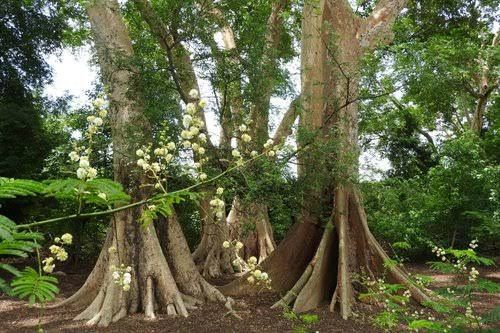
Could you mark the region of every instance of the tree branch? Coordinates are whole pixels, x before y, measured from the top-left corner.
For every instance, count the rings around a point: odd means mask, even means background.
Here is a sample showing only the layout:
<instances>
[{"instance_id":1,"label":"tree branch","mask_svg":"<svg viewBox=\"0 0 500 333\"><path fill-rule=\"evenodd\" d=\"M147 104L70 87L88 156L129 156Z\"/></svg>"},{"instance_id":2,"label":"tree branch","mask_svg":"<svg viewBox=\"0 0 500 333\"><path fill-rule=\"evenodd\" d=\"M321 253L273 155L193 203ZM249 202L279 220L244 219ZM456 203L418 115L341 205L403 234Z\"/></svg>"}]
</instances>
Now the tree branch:
<instances>
[{"instance_id":1,"label":"tree branch","mask_svg":"<svg viewBox=\"0 0 500 333\"><path fill-rule=\"evenodd\" d=\"M273 138L274 144L279 144L283 141L290 135L292 131L292 127L295 121L299 114L300 95L290 103L289 109L286 112L282 118L280 123L278 126Z\"/></svg>"},{"instance_id":2,"label":"tree branch","mask_svg":"<svg viewBox=\"0 0 500 333\"><path fill-rule=\"evenodd\" d=\"M357 37L360 43L361 47L367 51L371 50L379 44L387 44L391 42L393 38L392 31L392 27L397 17L406 5L408 0L380 0L368 18L365 19L358 32Z\"/></svg>"}]
</instances>

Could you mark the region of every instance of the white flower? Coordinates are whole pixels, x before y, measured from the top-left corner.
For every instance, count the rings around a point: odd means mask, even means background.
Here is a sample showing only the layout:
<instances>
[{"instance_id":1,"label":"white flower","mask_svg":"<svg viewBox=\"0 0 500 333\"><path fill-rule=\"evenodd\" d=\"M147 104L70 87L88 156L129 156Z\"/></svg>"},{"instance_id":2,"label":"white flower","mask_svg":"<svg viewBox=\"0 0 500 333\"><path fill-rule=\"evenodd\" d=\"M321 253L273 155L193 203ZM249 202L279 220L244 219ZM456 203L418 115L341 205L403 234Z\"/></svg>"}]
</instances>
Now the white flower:
<instances>
[{"instance_id":1,"label":"white flower","mask_svg":"<svg viewBox=\"0 0 500 333\"><path fill-rule=\"evenodd\" d=\"M275 156L275 151L274 150L270 150L268 153L268 156L272 157Z\"/></svg>"},{"instance_id":2,"label":"white flower","mask_svg":"<svg viewBox=\"0 0 500 333\"><path fill-rule=\"evenodd\" d=\"M199 147L198 150L198 154L202 155L205 154L205 149L203 147Z\"/></svg>"},{"instance_id":3,"label":"white flower","mask_svg":"<svg viewBox=\"0 0 500 333\"><path fill-rule=\"evenodd\" d=\"M182 141L184 142L182 143L184 148L188 148L191 147L191 142L187 140L186 141Z\"/></svg>"},{"instance_id":4,"label":"white flower","mask_svg":"<svg viewBox=\"0 0 500 333\"><path fill-rule=\"evenodd\" d=\"M183 130L182 132L181 130L181 137L184 139L191 139L192 137L192 136L191 132L187 130Z\"/></svg>"},{"instance_id":5,"label":"white flower","mask_svg":"<svg viewBox=\"0 0 500 333\"><path fill-rule=\"evenodd\" d=\"M191 135L192 136L196 136L199 132L199 128L195 126L191 126L189 130L189 131Z\"/></svg>"},{"instance_id":6,"label":"white flower","mask_svg":"<svg viewBox=\"0 0 500 333\"><path fill-rule=\"evenodd\" d=\"M222 195L224 191L225 190L221 187L219 187L218 189L217 187L216 194L218 195Z\"/></svg>"},{"instance_id":7,"label":"white flower","mask_svg":"<svg viewBox=\"0 0 500 333\"><path fill-rule=\"evenodd\" d=\"M55 264L50 264L52 265L47 264L45 266L44 264L43 271L47 273L52 273L55 267Z\"/></svg>"},{"instance_id":8,"label":"white flower","mask_svg":"<svg viewBox=\"0 0 500 333\"><path fill-rule=\"evenodd\" d=\"M205 134L204 133L200 133L198 137L200 141L204 143L205 142L207 141L207 138Z\"/></svg>"},{"instance_id":9,"label":"white flower","mask_svg":"<svg viewBox=\"0 0 500 333\"><path fill-rule=\"evenodd\" d=\"M54 258L52 257L48 257L46 258L41 262L47 265L51 265L54 261Z\"/></svg>"},{"instance_id":10,"label":"white flower","mask_svg":"<svg viewBox=\"0 0 500 333\"><path fill-rule=\"evenodd\" d=\"M224 248L229 248L230 246L230 242L228 241L224 241L223 244L222 244Z\"/></svg>"},{"instance_id":11,"label":"white flower","mask_svg":"<svg viewBox=\"0 0 500 333\"><path fill-rule=\"evenodd\" d=\"M257 262L257 258L255 256L251 256L248 260L249 263L252 264L256 264Z\"/></svg>"},{"instance_id":12,"label":"white flower","mask_svg":"<svg viewBox=\"0 0 500 333\"><path fill-rule=\"evenodd\" d=\"M67 233L66 233L61 236L61 239L64 244L72 244L72 242L73 236L71 234Z\"/></svg>"},{"instance_id":13,"label":"white flower","mask_svg":"<svg viewBox=\"0 0 500 333\"><path fill-rule=\"evenodd\" d=\"M102 126L103 124L103 119L99 117L97 117L93 119L93 124L97 126Z\"/></svg>"},{"instance_id":14,"label":"white flower","mask_svg":"<svg viewBox=\"0 0 500 333\"><path fill-rule=\"evenodd\" d=\"M159 172L161 171L161 167L159 163L155 162L151 164L151 167L154 172Z\"/></svg>"},{"instance_id":15,"label":"white flower","mask_svg":"<svg viewBox=\"0 0 500 333\"><path fill-rule=\"evenodd\" d=\"M83 168L78 168L77 171L77 177L80 179L85 179L87 175L87 170Z\"/></svg>"},{"instance_id":16,"label":"white flower","mask_svg":"<svg viewBox=\"0 0 500 333\"><path fill-rule=\"evenodd\" d=\"M183 126L185 127L189 127L192 121L192 116L191 116L188 114L187 114L183 116Z\"/></svg>"},{"instance_id":17,"label":"white flower","mask_svg":"<svg viewBox=\"0 0 500 333\"><path fill-rule=\"evenodd\" d=\"M242 248L243 248L243 243L242 243L238 241L235 246L237 250L238 248L238 250Z\"/></svg>"},{"instance_id":18,"label":"white flower","mask_svg":"<svg viewBox=\"0 0 500 333\"><path fill-rule=\"evenodd\" d=\"M105 109L99 111L99 116L103 118L105 118L107 115L107 110L103 110Z\"/></svg>"},{"instance_id":19,"label":"white flower","mask_svg":"<svg viewBox=\"0 0 500 333\"><path fill-rule=\"evenodd\" d=\"M247 281L251 284L253 284L255 282L255 278L253 276L249 276L247 279Z\"/></svg>"},{"instance_id":20,"label":"white flower","mask_svg":"<svg viewBox=\"0 0 500 333\"><path fill-rule=\"evenodd\" d=\"M254 157L258 155L258 152L254 150L253 151L252 150L250 154L253 158Z\"/></svg>"},{"instance_id":21,"label":"white flower","mask_svg":"<svg viewBox=\"0 0 500 333\"><path fill-rule=\"evenodd\" d=\"M99 192L98 195L98 197L104 200L107 200L107 196L106 193L102 192Z\"/></svg>"},{"instance_id":22,"label":"white flower","mask_svg":"<svg viewBox=\"0 0 500 333\"><path fill-rule=\"evenodd\" d=\"M165 157L165 161L168 163L169 162L173 159L173 155L171 154L167 154Z\"/></svg>"},{"instance_id":23,"label":"white flower","mask_svg":"<svg viewBox=\"0 0 500 333\"><path fill-rule=\"evenodd\" d=\"M75 162L79 160L80 158L79 154L77 152L73 151L68 155L70 157L71 161L74 161Z\"/></svg>"},{"instance_id":24,"label":"white flower","mask_svg":"<svg viewBox=\"0 0 500 333\"><path fill-rule=\"evenodd\" d=\"M162 148L158 148L154 149L153 153L157 156L160 156L164 154L165 150Z\"/></svg>"},{"instance_id":25,"label":"white flower","mask_svg":"<svg viewBox=\"0 0 500 333\"><path fill-rule=\"evenodd\" d=\"M130 285L128 284L124 284L122 288L124 291L129 291L130 289Z\"/></svg>"},{"instance_id":26,"label":"white flower","mask_svg":"<svg viewBox=\"0 0 500 333\"><path fill-rule=\"evenodd\" d=\"M59 243L61 241L60 237L55 237L54 240L55 243Z\"/></svg>"},{"instance_id":27,"label":"white flower","mask_svg":"<svg viewBox=\"0 0 500 333\"><path fill-rule=\"evenodd\" d=\"M109 254L113 254L117 252L117 248L114 246L112 246L108 248L108 252Z\"/></svg>"},{"instance_id":28,"label":"white flower","mask_svg":"<svg viewBox=\"0 0 500 333\"><path fill-rule=\"evenodd\" d=\"M268 278L268 274L266 272L262 272L261 277L262 280L267 280Z\"/></svg>"},{"instance_id":29,"label":"white flower","mask_svg":"<svg viewBox=\"0 0 500 333\"><path fill-rule=\"evenodd\" d=\"M128 272L127 272L123 274L123 283L126 284L130 284L131 280L131 274Z\"/></svg>"},{"instance_id":30,"label":"white flower","mask_svg":"<svg viewBox=\"0 0 500 333\"><path fill-rule=\"evenodd\" d=\"M92 123L96 117L92 115L87 117L87 121L90 123Z\"/></svg>"},{"instance_id":31,"label":"white flower","mask_svg":"<svg viewBox=\"0 0 500 333\"><path fill-rule=\"evenodd\" d=\"M206 100L202 99L201 99L198 104L201 109L202 107L202 109L206 107L207 103Z\"/></svg>"},{"instance_id":32,"label":"white flower","mask_svg":"<svg viewBox=\"0 0 500 333\"><path fill-rule=\"evenodd\" d=\"M236 158L238 158L242 155L240 153L237 149L233 149L235 150L232 150L232 156Z\"/></svg>"},{"instance_id":33,"label":"white flower","mask_svg":"<svg viewBox=\"0 0 500 333\"><path fill-rule=\"evenodd\" d=\"M105 100L102 98L98 98L93 101L93 103L94 107L99 108L103 107L105 103Z\"/></svg>"},{"instance_id":34,"label":"white flower","mask_svg":"<svg viewBox=\"0 0 500 333\"><path fill-rule=\"evenodd\" d=\"M120 278L120 272L118 271L114 271L112 274L113 279L115 280L119 280Z\"/></svg>"},{"instance_id":35,"label":"white flower","mask_svg":"<svg viewBox=\"0 0 500 333\"><path fill-rule=\"evenodd\" d=\"M189 96L193 99L198 99L199 97L199 92L195 89L191 89L189 93Z\"/></svg>"},{"instance_id":36,"label":"white flower","mask_svg":"<svg viewBox=\"0 0 500 333\"><path fill-rule=\"evenodd\" d=\"M263 273L259 270L255 270L253 273L253 274L255 277L255 278L259 279L261 277L261 273Z\"/></svg>"},{"instance_id":37,"label":"white flower","mask_svg":"<svg viewBox=\"0 0 500 333\"><path fill-rule=\"evenodd\" d=\"M67 252L62 248L60 248L58 252L54 255L56 255L56 259L60 261L64 261L67 260L68 256Z\"/></svg>"},{"instance_id":38,"label":"white flower","mask_svg":"<svg viewBox=\"0 0 500 333\"><path fill-rule=\"evenodd\" d=\"M239 129L242 133L243 132L247 131L247 126L245 124L241 124L239 127Z\"/></svg>"},{"instance_id":39,"label":"white flower","mask_svg":"<svg viewBox=\"0 0 500 333\"><path fill-rule=\"evenodd\" d=\"M196 161L193 165L194 167L198 169L199 168L201 167L201 163L197 162Z\"/></svg>"},{"instance_id":40,"label":"white flower","mask_svg":"<svg viewBox=\"0 0 500 333\"><path fill-rule=\"evenodd\" d=\"M174 142L170 142L167 144L167 148L170 150L175 150L176 146Z\"/></svg>"},{"instance_id":41,"label":"white flower","mask_svg":"<svg viewBox=\"0 0 500 333\"><path fill-rule=\"evenodd\" d=\"M251 136L245 133L241 136L241 138L244 142L248 142L247 143L251 141L252 137L251 139Z\"/></svg>"},{"instance_id":42,"label":"white flower","mask_svg":"<svg viewBox=\"0 0 500 333\"><path fill-rule=\"evenodd\" d=\"M140 168L141 167L145 164L145 160L144 159L141 159L137 160L137 164Z\"/></svg>"},{"instance_id":43,"label":"white flower","mask_svg":"<svg viewBox=\"0 0 500 333\"><path fill-rule=\"evenodd\" d=\"M196 151L200 146L198 145L200 144L194 143L192 145L192 149Z\"/></svg>"},{"instance_id":44,"label":"white flower","mask_svg":"<svg viewBox=\"0 0 500 333\"><path fill-rule=\"evenodd\" d=\"M88 168L87 173L87 177L90 179L94 179L97 175L97 170L94 168Z\"/></svg>"},{"instance_id":45,"label":"white flower","mask_svg":"<svg viewBox=\"0 0 500 333\"><path fill-rule=\"evenodd\" d=\"M207 174L205 173L201 173L199 176L200 180L203 181L207 179Z\"/></svg>"},{"instance_id":46,"label":"white flower","mask_svg":"<svg viewBox=\"0 0 500 333\"><path fill-rule=\"evenodd\" d=\"M82 156L80 159L79 166L83 168L88 168L90 166L89 161L87 156Z\"/></svg>"},{"instance_id":47,"label":"white flower","mask_svg":"<svg viewBox=\"0 0 500 333\"><path fill-rule=\"evenodd\" d=\"M132 271L132 267L128 266L126 268L126 272L131 272Z\"/></svg>"},{"instance_id":48,"label":"white flower","mask_svg":"<svg viewBox=\"0 0 500 333\"><path fill-rule=\"evenodd\" d=\"M188 103L186 106L186 111L187 113L192 115L196 113L196 106L192 103Z\"/></svg>"},{"instance_id":49,"label":"white flower","mask_svg":"<svg viewBox=\"0 0 500 333\"><path fill-rule=\"evenodd\" d=\"M144 156L144 151L142 149L138 149L137 151L136 149L136 155L140 157Z\"/></svg>"},{"instance_id":50,"label":"white flower","mask_svg":"<svg viewBox=\"0 0 500 333\"><path fill-rule=\"evenodd\" d=\"M220 211L217 211L219 212L215 212L217 213L215 214L217 218L222 219L224 215L223 216L224 213Z\"/></svg>"}]
</instances>

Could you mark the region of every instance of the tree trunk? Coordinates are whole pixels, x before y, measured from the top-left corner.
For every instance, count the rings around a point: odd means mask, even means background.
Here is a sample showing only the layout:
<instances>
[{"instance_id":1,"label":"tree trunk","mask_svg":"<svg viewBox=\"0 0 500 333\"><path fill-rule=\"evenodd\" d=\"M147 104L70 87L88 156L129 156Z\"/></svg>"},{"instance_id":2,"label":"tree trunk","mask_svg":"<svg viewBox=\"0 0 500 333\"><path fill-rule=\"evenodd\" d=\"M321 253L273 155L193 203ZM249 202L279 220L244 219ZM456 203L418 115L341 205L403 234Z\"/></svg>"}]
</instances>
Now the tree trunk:
<instances>
[{"instance_id":1,"label":"tree trunk","mask_svg":"<svg viewBox=\"0 0 500 333\"><path fill-rule=\"evenodd\" d=\"M230 235L230 239L239 239L244 245L241 255L242 258L247 259L252 256L256 257L259 264L273 252L276 246L273 236L273 231L269 219L267 206L260 203L256 203L242 204L239 198L235 197L232 204L231 210L228 215L227 222L229 226Z\"/></svg>"},{"instance_id":2,"label":"tree trunk","mask_svg":"<svg viewBox=\"0 0 500 333\"><path fill-rule=\"evenodd\" d=\"M91 325L106 326L131 313L143 312L148 319L155 319L155 311L163 311L171 315L188 316L187 308L204 300L224 300L223 296L200 276L192 260L190 252L175 215L170 218L167 225L168 233L167 255L163 253L153 225L143 228L138 222L142 208L136 208L115 213L112 219L112 224L94 269L82 287L72 296L56 306L66 305L85 309L74 319L85 320ZM110 118L113 142L113 161L115 180L121 183L135 201L144 199L146 194L141 186L146 180L142 172L135 170L135 150L151 139L151 132L148 122L144 115L138 86L138 73L132 66L134 54L128 33L119 13L119 6L116 1L106 0L94 0L87 8L103 78L109 89L110 107ZM118 267L130 267L131 281L130 290L126 291L114 281L111 265ZM134 138L134 142L130 142L130 138Z\"/></svg>"},{"instance_id":3,"label":"tree trunk","mask_svg":"<svg viewBox=\"0 0 500 333\"><path fill-rule=\"evenodd\" d=\"M225 215L219 222L215 219L208 200L200 201L201 209L205 214L201 217L202 227L202 237L200 242L193 254L193 259L204 277L216 278L226 274L235 273L231 264L232 255L230 251L222 246L224 241L230 240L229 230L226 222Z\"/></svg>"}]
</instances>

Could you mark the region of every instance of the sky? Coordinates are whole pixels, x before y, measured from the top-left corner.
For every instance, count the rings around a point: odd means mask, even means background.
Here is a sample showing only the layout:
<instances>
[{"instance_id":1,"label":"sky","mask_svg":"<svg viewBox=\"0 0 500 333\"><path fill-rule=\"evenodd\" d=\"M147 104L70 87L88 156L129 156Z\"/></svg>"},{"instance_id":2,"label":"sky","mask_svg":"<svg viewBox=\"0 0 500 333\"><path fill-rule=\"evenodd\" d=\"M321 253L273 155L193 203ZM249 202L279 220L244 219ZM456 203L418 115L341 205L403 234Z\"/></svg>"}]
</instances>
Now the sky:
<instances>
[{"instance_id":1,"label":"sky","mask_svg":"<svg viewBox=\"0 0 500 333\"><path fill-rule=\"evenodd\" d=\"M97 78L98 68L91 63L91 53L90 46L84 46L74 49L66 48L59 54L53 54L48 57L47 62L52 67L53 73L53 82L45 87L44 93L49 97L54 98L61 97L67 95L73 95L73 101L72 107L80 107L90 102L88 96L87 92L91 91L96 82ZM389 161L381 157L374 149L362 152L360 159L360 174L364 180L377 180L382 178L380 173L389 169L390 165ZM271 118L271 127L275 128L281 116L287 109L292 99L272 98L271 102L273 107L278 110L277 115ZM207 114L207 125L210 135L217 143L220 131L215 115L212 111ZM300 77L298 68L299 65L298 61L292 62L290 70L293 73L292 80L295 84L296 91L300 91ZM209 103L215 99L209 86L208 82L200 82L201 96L207 99Z\"/></svg>"}]
</instances>

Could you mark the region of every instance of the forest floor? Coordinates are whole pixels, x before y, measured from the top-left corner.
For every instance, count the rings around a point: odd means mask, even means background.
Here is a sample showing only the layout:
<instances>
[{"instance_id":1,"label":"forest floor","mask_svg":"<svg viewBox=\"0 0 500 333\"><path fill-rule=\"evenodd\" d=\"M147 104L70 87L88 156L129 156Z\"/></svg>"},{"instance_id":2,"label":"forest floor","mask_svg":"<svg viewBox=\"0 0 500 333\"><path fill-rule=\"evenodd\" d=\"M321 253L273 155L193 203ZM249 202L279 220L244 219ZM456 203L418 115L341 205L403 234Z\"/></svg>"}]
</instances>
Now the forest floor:
<instances>
[{"instance_id":1,"label":"forest floor","mask_svg":"<svg viewBox=\"0 0 500 333\"><path fill-rule=\"evenodd\" d=\"M226 315L227 311L222 304L206 304L198 309L190 311L190 317L170 317L160 314L156 321L147 321L140 314L127 317L105 329L100 329L85 326L85 322L72 320L79 312L63 308L47 310L40 314L40 309L29 307L26 302L17 300L0 294L0 332L35 332L40 321L46 332L260 332L355 332L362 333L383 331L371 325L370 321L377 309L367 304L358 303L354 319L345 321L341 319L338 314L329 312L327 305L311 313L319 315L319 321L307 327L303 326L300 321L285 318L283 309L270 309L271 305L278 299L278 295L272 294L263 294L251 297L238 298L235 310L242 319ZM61 291L58 298L62 299L71 295L82 285L86 277L85 273L70 273L59 276L59 284ZM432 287L443 287L456 285L451 276L434 272L428 269L425 265L417 264L408 264L407 269L413 274L425 274L433 277L434 281ZM500 305L500 294L478 294L475 297L474 307L482 313ZM480 270L483 276L500 283L500 270L496 269Z\"/></svg>"}]
</instances>

